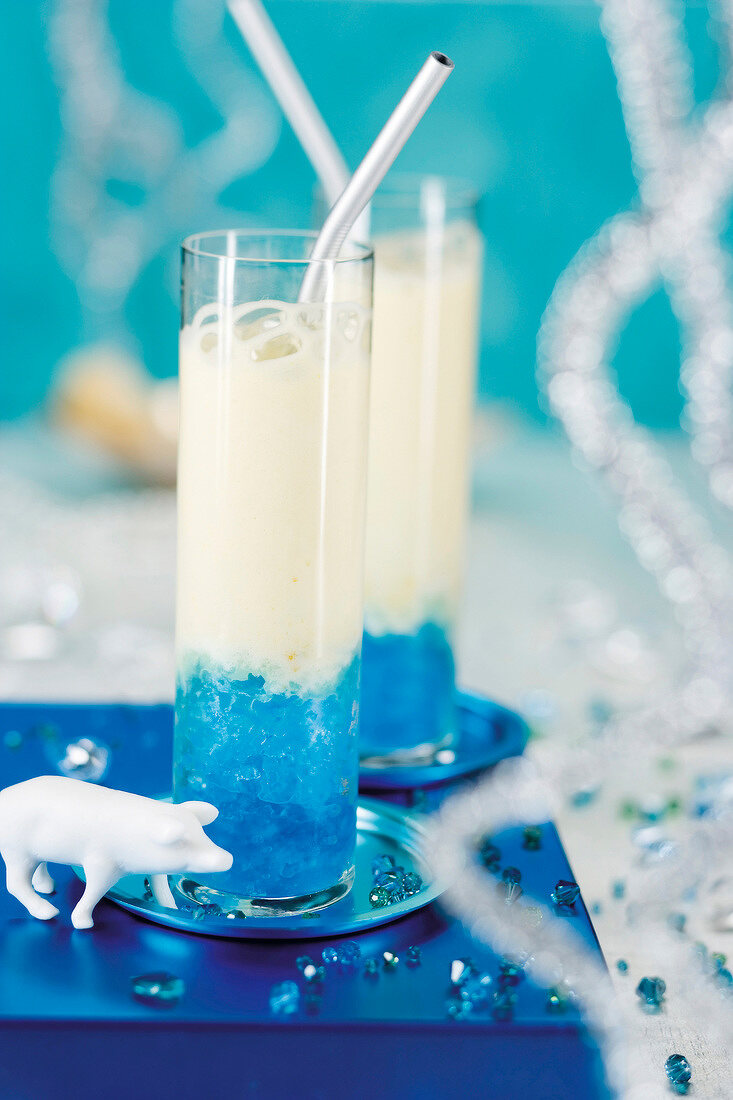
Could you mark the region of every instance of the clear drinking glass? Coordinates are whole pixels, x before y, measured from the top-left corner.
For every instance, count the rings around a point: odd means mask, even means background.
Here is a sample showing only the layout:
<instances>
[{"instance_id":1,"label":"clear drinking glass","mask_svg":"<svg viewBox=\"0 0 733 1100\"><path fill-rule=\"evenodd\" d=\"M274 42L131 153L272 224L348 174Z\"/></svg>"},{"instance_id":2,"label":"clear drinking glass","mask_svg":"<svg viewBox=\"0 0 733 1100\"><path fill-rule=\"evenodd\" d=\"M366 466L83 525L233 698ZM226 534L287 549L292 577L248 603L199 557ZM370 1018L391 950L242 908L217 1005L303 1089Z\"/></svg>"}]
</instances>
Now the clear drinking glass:
<instances>
[{"instance_id":1,"label":"clear drinking glass","mask_svg":"<svg viewBox=\"0 0 733 1100\"><path fill-rule=\"evenodd\" d=\"M365 606L360 733L361 755L373 764L407 764L430 758L453 739L456 728L453 641L463 570L464 540L468 517L470 440L479 330L482 243L476 221L476 196L464 184L435 177L399 177L379 189L372 203L372 238L375 255L374 312L369 443Z\"/></svg>"},{"instance_id":2,"label":"clear drinking glass","mask_svg":"<svg viewBox=\"0 0 733 1100\"><path fill-rule=\"evenodd\" d=\"M183 246L178 492L177 679L174 773L174 800L205 799L221 811L209 830L214 841L235 855L232 870L178 885L197 899L292 913L319 907L341 897L351 887L356 833L358 695L363 614L363 558L373 258L367 247L347 245L338 261L324 261L325 301L317 306L296 304L314 236L304 233L227 231L189 237Z\"/></svg>"}]
</instances>

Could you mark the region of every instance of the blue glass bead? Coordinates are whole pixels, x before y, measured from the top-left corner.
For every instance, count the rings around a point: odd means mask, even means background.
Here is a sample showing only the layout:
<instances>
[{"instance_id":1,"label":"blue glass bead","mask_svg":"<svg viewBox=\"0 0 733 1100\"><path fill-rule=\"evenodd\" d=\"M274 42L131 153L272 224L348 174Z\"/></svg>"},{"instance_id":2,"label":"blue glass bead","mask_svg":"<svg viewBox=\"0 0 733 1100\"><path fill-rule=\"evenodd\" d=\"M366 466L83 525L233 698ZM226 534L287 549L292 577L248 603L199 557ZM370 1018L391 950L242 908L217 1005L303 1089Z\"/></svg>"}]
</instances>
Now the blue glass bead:
<instances>
[{"instance_id":1,"label":"blue glass bead","mask_svg":"<svg viewBox=\"0 0 733 1100\"><path fill-rule=\"evenodd\" d=\"M658 1008L663 1000L666 989L666 983L660 977L643 977L637 987L636 992L645 1006L654 1009Z\"/></svg>"},{"instance_id":2,"label":"blue glass bead","mask_svg":"<svg viewBox=\"0 0 733 1100\"><path fill-rule=\"evenodd\" d=\"M407 947L406 956L406 962L408 966L414 967L421 964L421 947L414 945Z\"/></svg>"},{"instance_id":3,"label":"blue glass bead","mask_svg":"<svg viewBox=\"0 0 733 1100\"><path fill-rule=\"evenodd\" d=\"M452 986L460 986L462 983L478 973L477 969L472 959L465 957L452 960L450 968L450 981Z\"/></svg>"},{"instance_id":4,"label":"blue glass bead","mask_svg":"<svg viewBox=\"0 0 733 1100\"><path fill-rule=\"evenodd\" d=\"M323 949L321 956L325 965L337 965L339 961L339 957L338 950L334 947L327 947Z\"/></svg>"},{"instance_id":5,"label":"blue glass bead","mask_svg":"<svg viewBox=\"0 0 733 1100\"><path fill-rule=\"evenodd\" d=\"M377 977L379 968L377 959L373 957L365 958L363 970L366 977Z\"/></svg>"},{"instance_id":6,"label":"blue glass bead","mask_svg":"<svg viewBox=\"0 0 733 1100\"><path fill-rule=\"evenodd\" d=\"M506 867L502 873L502 880L507 883L520 883L522 878L521 873L516 867Z\"/></svg>"},{"instance_id":7,"label":"blue glass bead","mask_svg":"<svg viewBox=\"0 0 733 1100\"><path fill-rule=\"evenodd\" d=\"M510 1020L513 1015L515 1006L517 999L517 995L510 988L504 988L494 993L492 1007L492 1011L495 1019L503 1021Z\"/></svg>"},{"instance_id":8,"label":"blue glass bead","mask_svg":"<svg viewBox=\"0 0 733 1100\"><path fill-rule=\"evenodd\" d=\"M376 887L370 891L369 900L373 908L380 908L390 904L393 899L389 891L383 887Z\"/></svg>"},{"instance_id":9,"label":"blue glass bead","mask_svg":"<svg viewBox=\"0 0 733 1100\"><path fill-rule=\"evenodd\" d=\"M497 889L504 899L507 904L512 904L518 900L524 892L519 882L507 881L502 881L497 883Z\"/></svg>"},{"instance_id":10,"label":"blue glass bead","mask_svg":"<svg viewBox=\"0 0 733 1100\"><path fill-rule=\"evenodd\" d=\"M387 854L383 854L378 856L372 861L371 868L372 875L376 878L379 874L395 869L395 861L393 857Z\"/></svg>"},{"instance_id":11,"label":"blue glass bead","mask_svg":"<svg viewBox=\"0 0 733 1100\"><path fill-rule=\"evenodd\" d=\"M289 1015L298 1011L300 999L300 992L295 982L287 980L272 986L269 999L269 1005L272 1013L278 1015Z\"/></svg>"},{"instance_id":12,"label":"blue glass bead","mask_svg":"<svg viewBox=\"0 0 733 1100\"><path fill-rule=\"evenodd\" d=\"M598 795L600 788L596 787L581 789L573 793L570 798L570 804L573 808L578 809L584 808L594 801Z\"/></svg>"},{"instance_id":13,"label":"blue glass bead","mask_svg":"<svg viewBox=\"0 0 733 1100\"><path fill-rule=\"evenodd\" d=\"M401 891L403 880L403 874L396 869L380 873L375 880L375 888L381 888L387 891L391 895Z\"/></svg>"},{"instance_id":14,"label":"blue glass bead","mask_svg":"<svg viewBox=\"0 0 733 1100\"><path fill-rule=\"evenodd\" d=\"M507 959L502 959L500 964L499 979L501 984L514 986L518 984L524 976L522 967L515 963Z\"/></svg>"},{"instance_id":15,"label":"blue glass bead","mask_svg":"<svg viewBox=\"0 0 733 1100\"><path fill-rule=\"evenodd\" d=\"M354 941L347 941L338 947L338 959L340 966L344 969L356 967L360 962L362 953L359 945Z\"/></svg>"},{"instance_id":16,"label":"blue glass bead","mask_svg":"<svg viewBox=\"0 0 733 1100\"><path fill-rule=\"evenodd\" d=\"M314 963L305 966L303 970L303 977L306 982L311 985L321 985L325 979L326 973L324 965L316 967Z\"/></svg>"},{"instance_id":17,"label":"blue glass bead","mask_svg":"<svg viewBox=\"0 0 733 1100\"><path fill-rule=\"evenodd\" d=\"M731 971L725 968L720 968L717 972L716 976L721 982L726 985L733 985L733 974L731 974Z\"/></svg>"},{"instance_id":18,"label":"blue glass bead","mask_svg":"<svg viewBox=\"0 0 733 1100\"><path fill-rule=\"evenodd\" d=\"M501 858L501 850L486 837L481 843L479 847L479 856L481 861L486 868L491 871L498 871Z\"/></svg>"},{"instance_id":19,"label":"blue glass bead","mask_svg":"<svg viewBox=\"0 0 733 1100\"><path fill-rule=\"evenodd\" d=\"M408 872L403 876L402 885L402 890L405 896L413 896L421 891L423 887L423 881L420 875L415 872Z\"/></svg>"},{"instance_id":20,"label":"blue glass bead","mask_svg":"<svg viewBox=\"0 0 733 1100\"><path fill-rule=\"evenodd\" d=\"M159 1006L173 1006L181 999L185 991L185 982L180 978L170 973L161 971L142 974L131 979L132 991L134 998L142 1002Z\"/></svg>"},{"instance_id":21,"label":"blue glass bead","mask_svg":"<svg viewBox=\"0 0 733 1100\"><path fill-rule=\"evenodd\" d=\"M390 951L384 951L382 955L385 969L395 969L399 962L399 957L394 953Z\"/></svg>"},{"instance_id":22,"label":"blue glass bead","mask_svg":"<svg viewBox=\"0 0 733 1100\"><path fill-rule=\"evenodd\" d=\"M616 964L617 968L620 973L628 973L628 963L623 959L619 959Z\"/></svg>"},{"instance_id":23,"label":"blue glass bead","mask_svg":"<svg viewBox=\"0 0 733 1100\"><path fill-rule=\"evenodd\" d=\"M296 966L299 971L304 972L306 967L314 965L314 961L310 956L303 955L296 958Z\"/></svg>"},{"instance_id":24,"label":"blue glass bead","mask_svg":"<svg viewBox=\"0 0 733 1100\"><path fill-rule=\"evenodd\" d=\"M602 912L602 906L600 902L594 902L591 907L591 911L593 915L600 915Z\"/></svg>"},{"instance_id":25,"label":"blue glass bead","mask_svg":"<svg viewBox=\"0 0 733 1100\"><path fill-rule=\"evenodd\" d=\"M710 961L718 972L722 971L727 961L727 957L725 954L718 952L714 952L710 954Z\"/></svg>"},{"instance_id":26,"label":"blue glass bead","mask_svg":"<svg viewBox=\"0 0 733 1100\"><path fill-rule=\"evenodd\" d=\"M580 889L577 883L565 880L559 880L556 885L551 897L553 902L559 906L569 907L574 905L578 898L580 893Z\"/></svg>"},{"instance_id":27,"label":"blue glass bead","mask_svg":"<svg viewBox=\"0 0 733 1100\"><path fill-rule=\"evenodd\" d=\"M472 1011L483 1009L488 1003L492 984L492 979L487 972L471 974L465 980L455 987L454 995L471 1006Z\"/></svg>"},{"instance_id":28,"label":"blue glass bead","mask_svg":"<svg viewBox=\"0 0 733 1100\"><path fill-rule=\"evenodd\" d=\"M687 1060L683 1055L677 1054L673 1054L668 1057L665 1062L665 1071L668 1078L673 1087L678 1093L683 1094L687 1092L691 1079L691 1069Z\"/></svg>"},{"instance_id":29,"label":"blue glass bead","mask_svg":"<svg viewBox=\"0 0 733 1100\"><path fill-rule=\"evenodd\" d=\"M565 1011L567 1007L567 997L556 987L548 989L546 1004L547 1011L551 1012L560 1013Z\"/></svg>"},{"instance_id":30,"label":"blue glass bead","mask_svg":"<svg viewBox=\"0 0 733 1100\"><path fill-rule=\"evenodd\" d=\"M523 829L522 846L527 850L535 851L541 849L541 830L539 826L527 826Z\"/></svg>"},{"instance_id":31,"label":"blue glass bead","mask_svg":"<svg viewBox=\"0 0 733 1100\"><path fill-rule=\"evenodd\" d=\"M614 899L622 899L625 895L625 882L622 880L615 880L612 885L612 895Z\"/></svg>"}]
</instances>

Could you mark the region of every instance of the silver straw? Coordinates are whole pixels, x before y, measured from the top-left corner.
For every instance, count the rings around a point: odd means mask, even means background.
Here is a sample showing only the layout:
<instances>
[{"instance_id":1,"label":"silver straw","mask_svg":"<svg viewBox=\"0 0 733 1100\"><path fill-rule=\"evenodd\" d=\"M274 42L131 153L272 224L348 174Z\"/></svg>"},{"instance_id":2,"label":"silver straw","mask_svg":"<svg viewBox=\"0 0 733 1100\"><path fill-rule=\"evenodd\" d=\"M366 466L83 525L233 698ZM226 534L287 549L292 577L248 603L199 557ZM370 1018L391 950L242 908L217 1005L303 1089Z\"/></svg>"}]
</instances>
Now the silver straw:
<instances>
[{"instance_id":1,"label":"silver straw","mask_svg":"<svg viewBox=\"0 0 733 1100\"><path fill-rule=\"evenodd\" d=\"M259 67L270 86L315 172L319 179L329 205L334 204L350 179L348 167L313 99L260 0L227 0L229 10Z\"/></svg>"},{"instance_id":2,"label":"silver straw","mask_svg":"<svg viewBox=\"0 0 733 1100\"><path fill-rule=\"evenodd\" d=\"M389 169L453 69L453 62L444 54L434 51L428 57L329 213L315 242L299 294L299 302L317 301L323 297L324 261L336 259L343 244L356 219L370 200Z\"/></svg>"}]
</instances>

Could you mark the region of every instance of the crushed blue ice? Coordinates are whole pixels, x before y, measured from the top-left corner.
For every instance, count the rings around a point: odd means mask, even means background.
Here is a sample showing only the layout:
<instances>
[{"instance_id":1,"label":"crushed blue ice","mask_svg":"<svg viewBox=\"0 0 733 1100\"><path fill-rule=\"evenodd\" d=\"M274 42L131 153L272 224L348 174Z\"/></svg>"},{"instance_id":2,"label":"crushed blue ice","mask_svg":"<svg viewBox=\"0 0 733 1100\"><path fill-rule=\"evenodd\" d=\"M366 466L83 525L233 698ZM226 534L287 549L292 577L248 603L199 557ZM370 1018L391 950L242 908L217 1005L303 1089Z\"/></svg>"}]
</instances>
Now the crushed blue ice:
<instances>
[{"instance_id":1,"label":"crushed blue ice","mask_svg":"<svg viewBox=\"0 0 733 1100\"><path fill-rule=\"evenodd\" d=\"M320 695L291 692L271 693L263 676L213 667L201 659L178 681L176 705L174 800L204 799L219 807L219 817L207 830L213 841L234 854L233 870L212 876L210 883L216 889L262 898L303 897L334 886L353 862L358 755L356 735L359 663L356 658L327 693Z\"/></svg>"}]
</instances>

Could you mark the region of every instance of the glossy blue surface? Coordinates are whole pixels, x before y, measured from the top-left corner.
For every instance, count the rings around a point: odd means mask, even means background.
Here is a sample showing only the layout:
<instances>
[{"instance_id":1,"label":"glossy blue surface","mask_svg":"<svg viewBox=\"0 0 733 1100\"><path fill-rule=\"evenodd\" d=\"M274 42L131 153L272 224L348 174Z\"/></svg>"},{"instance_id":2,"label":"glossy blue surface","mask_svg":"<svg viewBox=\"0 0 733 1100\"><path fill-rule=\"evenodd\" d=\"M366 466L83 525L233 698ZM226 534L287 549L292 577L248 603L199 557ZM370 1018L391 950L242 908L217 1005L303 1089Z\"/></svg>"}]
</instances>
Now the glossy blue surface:
<instances>
[{"instance_id":1,"label":"glossy blue surface","mask_svg":"<svg viewBox=\"0 0 733 1100\"><path fill-rule=\"evenodd\" d=\"M175 801L202 799L216 805L221 814L208 830L213 840L235 856L231 871L211 877L196 876L201 882L246 898L294 898L312 895L335 886L352 866L356 834L356 803L358 776L356 713L359 685L359 661L357 656L329 692L322 695L270 691L263 677L244 673L236 680L225 670L195 664L177 684L173 779Z\"/></svg>"},{"instance_id":2,"label":"glossy blue surface","mask_svg":"<svg viewBox=\"0 0 733 1100\"><path fill-rule=\"evenodd\" d=\"M448 1019L445 1003L451 959L469 955L496 978L499 962L436 905L395 924L358 937L364 957L390 950L404 954L399 967L369 980L359 973L327 974L321 1002L285 1018L271 1016L268 1002L272 985L289 979L303 984L295 965L297 955L318 951L318 941L265 943L208 939L152 926L103 901L98 907L94 932L73 932L67 916L82 887L69 871L58 872L60 917L47 924L32 921L12 898L0 894L0 1095L5 1100L92 1100L158 1096L162 1087L178 1098L222 1097L419 1100L492 1095L528 1100L546 1096L605 1097L598 1056L572 1007L561 1015L547 1014L544 991L522 980L513 1020L500 1022L485 1014L470 1020ZM0 709L0 765L4 783L47 771L41 727L53 725L79 736L102 736L114 750L108 784L149 794L160 792L169 781L172 732L171 707L2 705ZM521 868L526 899L547 900L557 879L573 877L553 826L542 826L542 847L536 852L523 849L520 828L495 837L505 864ZM131 997L131 976L162 969L183 979L187 990L179 1003L166 1009L145 1005ZM593 950L599 950L582 900L565 918ZM422 947L420 967L404 966L405 950L416 943ZM5 734L16 730L23 737L19 748L4 747Z\"/></svg>"},{"instance_id":3,"label":"glossy blue surface","mask_svg":"<svg viewBox=\"0 0 733 1100\"><path fill-rule=\"evenodd\" d=\"M375 636L367 632L363 635L360 708L359 746L361 756L386 755L401 750L409 750L421 745L447 742L454 736L457 726L455 699L455 667L451 645L444 630L436 623L426 622L412 635L390 634Z\"/></svg>"},{"instance_id":4,"label":"glossy blue surface","mask_svg":"<svg viewBox=\"0 0 733 1100\"><path fill-rule=\"evenodd\" d=\"M459 692L454 698L457 720L457 736L449 751L431 763L400 767L367 767L363 762L360 769L360 789L380 794L399 804L425 810L434 809L457 780L473 775L508 757L522 754L529 737L529 728L519 715L487 699Z\"/></svg>"}]
</instances>

